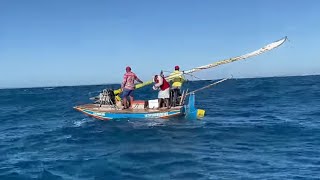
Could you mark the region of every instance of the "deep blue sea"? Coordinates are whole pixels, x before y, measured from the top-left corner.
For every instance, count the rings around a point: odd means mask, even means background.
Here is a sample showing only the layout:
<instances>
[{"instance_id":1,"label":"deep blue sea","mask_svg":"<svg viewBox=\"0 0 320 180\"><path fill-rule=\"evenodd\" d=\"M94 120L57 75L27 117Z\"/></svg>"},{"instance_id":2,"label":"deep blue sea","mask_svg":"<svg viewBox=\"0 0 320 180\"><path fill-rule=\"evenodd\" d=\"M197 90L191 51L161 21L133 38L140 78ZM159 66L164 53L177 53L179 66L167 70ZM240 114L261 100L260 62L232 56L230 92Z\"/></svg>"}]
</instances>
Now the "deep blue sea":
<instances>
[{"instance_id":1,"label":"deep blue sea","mask_svg":"<svg viewBox=\"0 0 320 180\"><path fill-rule=\"evenodd\" d=\"M103 121L94 119L74 110L73 106L90 102L89 97L95 96L103 89L109 87L116 88L120 85L110 85L36 88L6 89L0 90L0 179L84 179L200 179L320 179L320 76L304 76L302 77L286 77L239 79L231 79L209 89L203 90L196 94L196 107L206 110L206 116L201 120L189 120L178 118L166 120L156 119L136 119ZM135 91L136 99L156 98L157 94L150 86ZM211 81L186 82L185 87L193 90L211 83Z\"/></svg>"}]
</instances>

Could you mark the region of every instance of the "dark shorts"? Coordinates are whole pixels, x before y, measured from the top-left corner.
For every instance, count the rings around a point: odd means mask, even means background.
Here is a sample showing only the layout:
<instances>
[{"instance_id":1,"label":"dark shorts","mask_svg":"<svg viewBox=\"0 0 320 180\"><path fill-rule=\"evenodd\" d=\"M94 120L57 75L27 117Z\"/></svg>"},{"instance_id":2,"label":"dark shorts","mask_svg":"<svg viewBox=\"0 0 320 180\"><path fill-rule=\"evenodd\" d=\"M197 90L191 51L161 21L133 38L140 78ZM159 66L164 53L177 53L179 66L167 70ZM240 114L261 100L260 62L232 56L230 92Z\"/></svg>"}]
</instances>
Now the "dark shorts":
<instances>
[{"instance_id":1,"label":"dark shorts","mask_svg":"<svg viewBox=\"0 0 320 180\"><path fill-rule=\"evenodd\" d=\"M122 94L122 98L130 96L133 97L133 96L134 92L133 94L134 90L125 89L124 87Z\"/></svg>"}]
</instances>

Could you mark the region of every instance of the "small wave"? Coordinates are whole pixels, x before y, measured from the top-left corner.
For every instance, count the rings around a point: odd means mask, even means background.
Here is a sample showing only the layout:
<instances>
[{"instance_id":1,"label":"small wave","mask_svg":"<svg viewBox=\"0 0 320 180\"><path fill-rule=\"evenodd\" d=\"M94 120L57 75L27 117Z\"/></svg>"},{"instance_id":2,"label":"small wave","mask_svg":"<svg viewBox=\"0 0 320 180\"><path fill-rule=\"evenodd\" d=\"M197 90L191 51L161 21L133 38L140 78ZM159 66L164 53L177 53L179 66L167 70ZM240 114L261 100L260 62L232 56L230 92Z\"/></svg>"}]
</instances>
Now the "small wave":
<instances>
[{"instance_id":1,"label":"small wave","mask_svg":"<svg viewBox=\"0 0 320 180\"><path fill-rule=\"evenodd\" d=\"M166 126L168 120L164 119L150 119L152 120L147 120L146 124L145 125L149 127L165 126Z\"/></svg>"},{"instance_id":2,"label":"small wave","mask_svg":"<svg viewBox=\"0 0 320 180\"><path fill-rule=\"evenodd\" d=\"M89 97L90 96L94 95L98 95L101 91L90 91L92 92L88 92Z\"/></svg>"},{"instance_id":3,"label":"small wave","mask_svg":"<svg viewBox=\"0 0 320 180\"><path fill-rule=\"evenodd\" d=\"M76 127L79 127L87 123L94 121L93 119L88 118L84 118L81 120L77 120L73 121L73 125Z\"/></svg>"},{"instance_id":4,"label":"small wave","mask_svg":"<svg viewBox=\"0 0 320 180\"><path fill-rule=\"evenodd\" d=\"M134 127L132 128L138 129L157 127L162 127L167 125L168 121L169 120L163 119L131 119L133 120L128 120L128 122Z\"/></svg>"},{"instance_id":5,"label":"small wave","mask_svg":"<svg viewBox=\"0 0 320 180\"><path fill-rule=\"evenodd\" d=\"M73 126L75 127L79 127L84 125L88 123L90 123L98 120L96 120L96 119L88 117L87 117L85 118L84 118L80 120L76 120L72 122Z\"/></svg>"},{"instance_id":6,"label":"small wave","mask_svg":"<svg viewBox=\"0 0 320 180\"><path fill-rule=\"evenodd\" d=\"M52 90L56 88L51 87L47 87L49 88L42 88L45 90Z\"/></svg>"}]
</instances>

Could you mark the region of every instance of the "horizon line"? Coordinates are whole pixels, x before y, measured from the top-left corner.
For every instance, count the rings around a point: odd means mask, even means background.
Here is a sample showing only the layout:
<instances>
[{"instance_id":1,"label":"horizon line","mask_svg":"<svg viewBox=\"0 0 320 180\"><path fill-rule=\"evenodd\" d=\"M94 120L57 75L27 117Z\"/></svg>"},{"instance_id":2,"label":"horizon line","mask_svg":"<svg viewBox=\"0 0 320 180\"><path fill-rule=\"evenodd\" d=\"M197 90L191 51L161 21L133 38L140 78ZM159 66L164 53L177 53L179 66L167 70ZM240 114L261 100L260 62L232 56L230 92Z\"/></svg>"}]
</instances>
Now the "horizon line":
<instances>
[{"instance_id":1,"label":"horizon line","mask_svg":"<svg viewBox=\"0 0 320 180\"><path fill-rule=\"evenodd\" d=\"M88 84L70 85L61 85L45 86L41 86L23 87L0 87L0 90L9 89L25 89L42 88L53 88L70 87L87 86L94 86L111 85L118 85L121 83L105 83L107 84L101 83L103 84ZM233 77L230 79L256 79L265 78L290 77L295 77L312 76L319 76L320 74L307 74L303 75L285 75L269 76L265 76L247 77ZM191 80L188 81L204 81L217 80L222 78L217 78L219 79L209 79Z\"/></svg>"}]
</instances>

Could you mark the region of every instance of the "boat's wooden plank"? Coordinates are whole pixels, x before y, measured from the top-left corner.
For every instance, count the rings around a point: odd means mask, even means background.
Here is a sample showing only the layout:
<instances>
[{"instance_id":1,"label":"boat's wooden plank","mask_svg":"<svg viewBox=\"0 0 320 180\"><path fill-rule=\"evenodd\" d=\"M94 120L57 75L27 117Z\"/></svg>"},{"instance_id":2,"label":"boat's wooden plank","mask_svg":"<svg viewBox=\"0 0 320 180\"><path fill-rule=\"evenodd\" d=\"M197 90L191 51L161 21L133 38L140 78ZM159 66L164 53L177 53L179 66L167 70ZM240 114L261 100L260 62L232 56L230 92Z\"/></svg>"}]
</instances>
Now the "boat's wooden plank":
<instances>
[{"instance_id":1,"label":"boat's wooden plank","mask_svg":"<svg viewBox=\"0 0 320 180\"><path fill-rule=\"evenodd\" d=\"M108 108L104 107L100 107L99 105L95 104L84 104L86 105L82 105L75 107L81 109L86 109L91 111L100 112L118 113L148 113L165 112L177 110L179 110L183 107L181 106L179 106L173 107L169 109L165 108L155 109L117 109L109 107Z\"/></svg>"}]
</instances>

